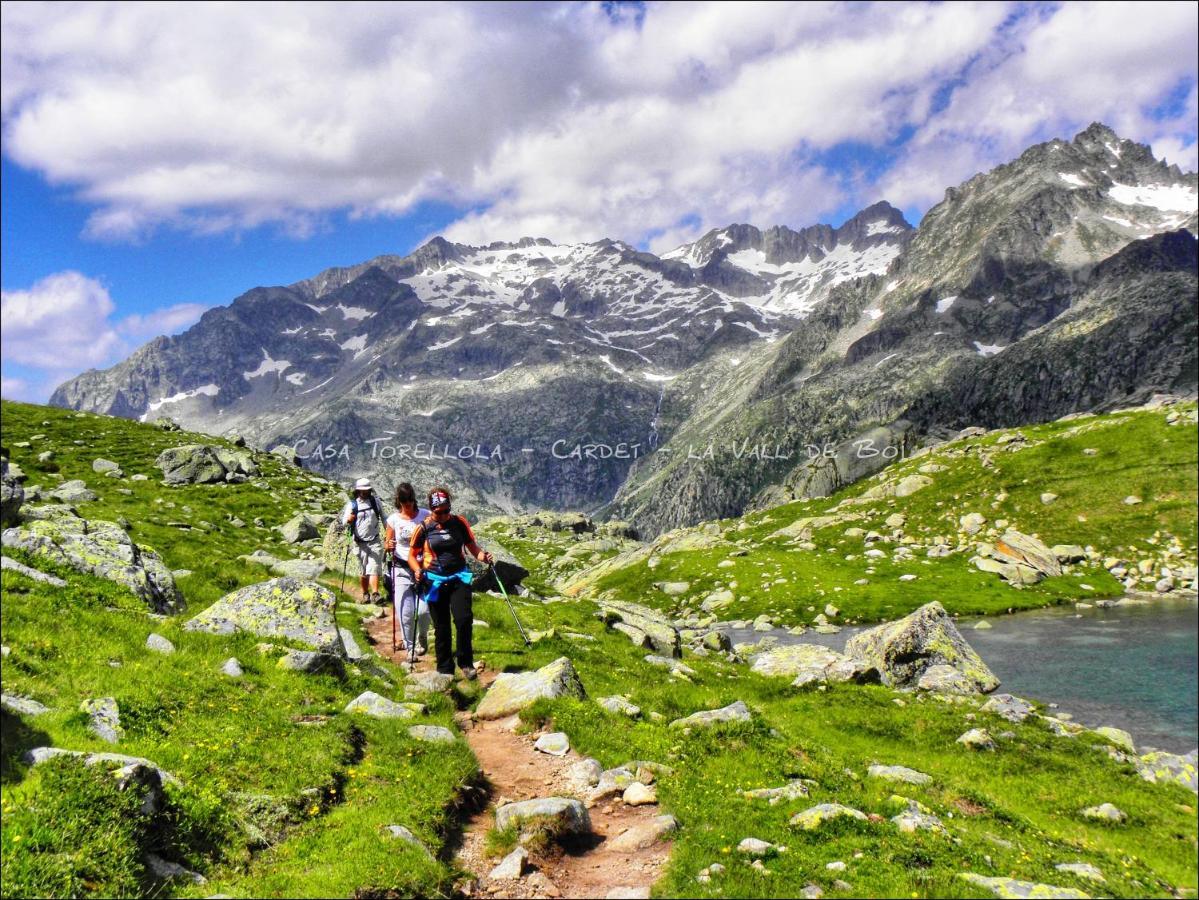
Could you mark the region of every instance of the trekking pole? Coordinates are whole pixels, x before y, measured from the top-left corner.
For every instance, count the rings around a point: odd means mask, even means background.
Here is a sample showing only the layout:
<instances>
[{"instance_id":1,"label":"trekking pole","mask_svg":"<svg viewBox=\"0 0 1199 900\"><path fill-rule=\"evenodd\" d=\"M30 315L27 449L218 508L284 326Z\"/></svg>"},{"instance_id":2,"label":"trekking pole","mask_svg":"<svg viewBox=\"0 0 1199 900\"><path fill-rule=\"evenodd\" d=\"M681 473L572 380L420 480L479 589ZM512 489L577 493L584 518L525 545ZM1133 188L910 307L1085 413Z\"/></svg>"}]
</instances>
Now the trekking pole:
<instances>
[{"instance_id":1,"label":"trekking pole","mask_svg":"<svg viewBox=\"0 0 1199 900\"><path fill-rule=\"evenodd\" d=\"M414 607L412 613L412 625L410 638L406 637L409 642L409 660L410 666L415 666L417 659L417 647L416 647L421 596L420 585L414 583L413 588Z\"/></svg>"},{"instance_id":2,"label":"trekking pole","mask_svg":"<svg viewBox=\"0 0 1199 900\"><path fill-rule=\"evenodd\" d=\"M347 540L345 558L343 564L343 572L340 587L340 592L344 593L344 584L348 569L348 563L352 541L350 538L350 531L348 527L346 532Z\"/></svg>"},{"instance_id":3,"label":"trekking pole","mask_svg":"<svg viewBox=\"0 0 1199 900\"><path fill-rule=\"evenodd\" d=\"M511 601L495 569L494 562L489 567L492 574L496 582L499 586L504 599L515 621L521 636L526 646L531 646L531 642L527 636Z\"/></svg>"},{"instance_id":4,"label":"trekking pole","mask_svg":"<svg viewBox=\"0 0 1199 900\"><path fill-rule=\"evenodd\" d=\"M388 568L388 582L391 587L390 594L391 599L392 629L392 647L393 655L397 650L397 626L396 621L398 617L398 613L397 594L395 590L394 570L395 568L393 551L387 551L389 563Z\"/></svg>"}]
</instances>

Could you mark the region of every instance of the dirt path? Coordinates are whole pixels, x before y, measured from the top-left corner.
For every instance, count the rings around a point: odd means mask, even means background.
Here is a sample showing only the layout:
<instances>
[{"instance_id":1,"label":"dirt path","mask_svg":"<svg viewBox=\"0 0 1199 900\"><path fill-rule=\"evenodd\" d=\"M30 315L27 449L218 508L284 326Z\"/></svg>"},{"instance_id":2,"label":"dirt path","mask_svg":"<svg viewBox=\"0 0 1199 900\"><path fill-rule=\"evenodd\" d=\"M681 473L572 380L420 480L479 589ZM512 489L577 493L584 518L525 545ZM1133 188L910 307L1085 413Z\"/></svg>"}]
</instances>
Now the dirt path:
<instances>
[{"instance_id":1,"label":"dirt path","mask_svg":"<svg viewBox=\"0 0 1199 900\"><path fill-rule=\"evenodd\" d=\"M570 845L554 847L541 854L530 854L525 874L518 880L490 880L487 875L500 860L485 856L485 836L494 824L494 808L502 803L552 796L574 797L586 803L587 785L571 770L582 758L572 749L565 757L556 757L534 750L534 743L541 733L515 734L518 717L495 721L475 721L468 711L455 717L480 765L490 792L488 804L465 821L457 862L475 877L465 889L468 897L525 898L562 898L649 897L649 887L656 881L670 854L670 842L656 842L645 848L628 850L612 847L612 840L633 827L646 826L662 812L657 805L629 807L617 796L601 800L589 808L593 834ZM398 664L408 659L405 651L391 652L391 614L371 622L367 629L376 652ZM417 659L416 671L433 671L432 654ZM480 670L480 682L488 686L498 674L484 668Z\"/></svg>"}]
</instances>

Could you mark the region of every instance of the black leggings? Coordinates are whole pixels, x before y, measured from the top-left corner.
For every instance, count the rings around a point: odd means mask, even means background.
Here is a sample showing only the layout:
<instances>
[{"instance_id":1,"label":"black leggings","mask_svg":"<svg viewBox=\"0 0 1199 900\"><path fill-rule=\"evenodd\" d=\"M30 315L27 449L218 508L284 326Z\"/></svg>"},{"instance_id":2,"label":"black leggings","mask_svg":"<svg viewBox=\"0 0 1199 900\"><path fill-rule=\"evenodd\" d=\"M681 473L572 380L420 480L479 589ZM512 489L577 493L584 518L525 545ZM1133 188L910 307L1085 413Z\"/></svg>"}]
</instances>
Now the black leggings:
<instances>
[{"instance_id":1,"label":"black leggings","mask_svg":"<svg viewBox=\"0 0 1199 900\"><path fill-rule=\"evenodd\" d=\"M456 660L459 668L464 670L473 666L473 615L471 587L458 579L441 585L436 601L428 604L435 633L435 647L437 672L453 675L455 661L452 650L451 619L457 634L457 651Z\"/></svg>"}]
</instances>

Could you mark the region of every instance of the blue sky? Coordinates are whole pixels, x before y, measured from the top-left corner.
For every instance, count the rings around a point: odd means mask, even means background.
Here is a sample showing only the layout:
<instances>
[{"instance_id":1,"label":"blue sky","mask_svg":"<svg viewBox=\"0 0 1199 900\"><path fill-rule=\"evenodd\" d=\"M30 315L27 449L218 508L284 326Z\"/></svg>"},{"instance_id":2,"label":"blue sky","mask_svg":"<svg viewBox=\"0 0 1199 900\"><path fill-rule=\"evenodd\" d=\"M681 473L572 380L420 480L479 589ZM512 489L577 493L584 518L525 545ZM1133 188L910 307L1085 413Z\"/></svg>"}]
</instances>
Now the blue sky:
<instances>
[{"instance_id":1,"label":"blue sky","mask_svg":"<svg viewBox=\"0 0 1199 900\"><path fill-rule=\"evenodd\" d=\"M1013 157L1034 141L1069 136L1097 119L1187 170L1196 168L1196 3L764 4L743 3L297 5L285 20L261 5L5 4L2 10L2 162L3 395L43 401L57 383L89 367L110 365L156 334L179 332L201 313L257 285L286 283L383 253L406 253L435 233L471 244L535 235L562 241L618 238L661 252L728 222L804 225L841 221L877 199L891 200L914 222L953 184Z\"/></svg>"}]
</instances>

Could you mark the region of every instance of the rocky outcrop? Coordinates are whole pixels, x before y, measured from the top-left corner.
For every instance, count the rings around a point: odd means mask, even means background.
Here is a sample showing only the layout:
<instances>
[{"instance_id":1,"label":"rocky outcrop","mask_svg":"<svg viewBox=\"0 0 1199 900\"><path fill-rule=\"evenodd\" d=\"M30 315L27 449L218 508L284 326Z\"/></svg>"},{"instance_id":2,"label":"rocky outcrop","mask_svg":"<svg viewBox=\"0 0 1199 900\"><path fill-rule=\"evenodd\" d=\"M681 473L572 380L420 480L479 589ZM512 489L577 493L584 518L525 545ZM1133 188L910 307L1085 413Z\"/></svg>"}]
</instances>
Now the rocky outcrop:
<instances>
[{"instance_id":1,"label":"rocky outcrop","mask_svg":"<svg viewBox=\"0 0 1199 900\"><path fill-rule=\"evenodd\" d=\"M331 590L315 583L284 577L245 587L226 595L184 625L186 630L228 634L244 631L266 637L281 637L293 639L321 651L344 657L345 653L334 616L336 597Z\"/></svg>"},{"instance_id":2,"label":"rocky outcrop","mask_svg":"<svg viewBox=\"0 0 1199 900\"><path fill-rule=\"evenodd\" d=\"M561 657L545 666L532 672L514 673L503 673L497 677L475 711L475 717L482 719L495 719L510 715L523 709L540 699L554 699L565 696L586 697L585 690L569 658Z\"/></svg>"},{"instance_id":3,"label":"rocky outcrop","mask_svg":"<svg viewBox=\"0 0 1199 900\"><path fill-rule=\"evenodd\" d=\"M165 481L169 484L208 484L241 479L257 475L259 471L251 453L245 450L235 450L203 444L188 444L161 451L154 464L163 471Z\"/></svg>"},{"instance_id":4,"label":"rocky outcrop","mask_svg":"<svg viewBox=\"0 0 1199 900\"><path fill-rule=\"evenodd\" d=\"M940 603L933 601L902 619L867 630L850 638L846 646L846 654L862 659L878 669L884 683L896 687L915 687L928 670L935 666L948 666L955 670L978 691L989 692L998 687L999 681L973 649L968 645Z\"/></svg>"},{"instance_id":5,"label":"rocky outcrop","mask_svg":"<svg viewBox=\"0 0 1199 900\"><path fill-rule=\"evenodd\" d=\"M608 624L617 627L639 646L648 647L672 657L678 657L682 655L679 631L667 617L645 606L636 603L616 601L604 601L599 603L599 616Z\"/></svg>"},{"instance_id":6,"label":"rocky outcrop","mask_svg":"<svg viewBox=\"0 0 1199 900\"><path fill-rule=\"evenodd\" d=\"M670 728L707 728L732 723L747 723L752 721L752 714L744 702L739 700L727 706L712 710L703 710L670 722Z\"/></svg>"},{"instance_id":7,"label":"rocky outcrop","mask_svg":"<svg viewBox=\"0 0 1199 900\"><path fill-rule=\"evenodd\" d=\"M110 580L126 587L156 613L174 613L184 610L185 603L171 572L156 553L135 543L125 529L113 522L82 519L67 507L42 508L54 510L49 518L38 518L17 527L6 529L2 536L3 546L18 548L81 572Z\"/></svg>"},{"instance_id":8,"label":"rocky outcrop","mask_svg":"<svg viewBox=\"0 0 1199 900\"><path fill-rule=\"evenodd\" d=\"M19 519L19 512L25 496L23 488L15 470L11 468L7 457L0 457L0 526L7 528L17 523Z\"/></svg>"}]
</instances>

